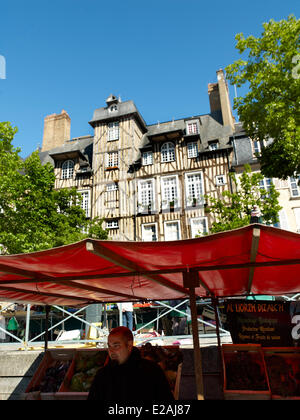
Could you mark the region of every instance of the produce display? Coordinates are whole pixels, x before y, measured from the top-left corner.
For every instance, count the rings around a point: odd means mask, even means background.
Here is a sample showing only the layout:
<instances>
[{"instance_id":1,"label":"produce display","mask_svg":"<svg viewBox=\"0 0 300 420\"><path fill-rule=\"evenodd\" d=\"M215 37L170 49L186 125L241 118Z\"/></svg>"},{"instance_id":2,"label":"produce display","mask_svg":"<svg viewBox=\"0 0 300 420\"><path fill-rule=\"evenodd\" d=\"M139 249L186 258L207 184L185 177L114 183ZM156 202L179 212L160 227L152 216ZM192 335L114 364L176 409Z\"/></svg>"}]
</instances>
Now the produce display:
<instances>
[{"instance_id":1,"label":"produce display","mask_svg":"<svg viewBox=\"0 0 300 420\"><path fill-rule=\"evenodd\" d=\"M159 364L165 373L170 385L172 392L174 389L177 375L178 365L183 361L182 354L179 348L166 348L157 346L153 346L149 343L147 343L140 348L141 354L143 358L151 360Z\"/></svg>"},{"instance_id":2,"label":"produce display","mask_svg":"<svg viewBox=\"0 0 300 420\"><path fill-rule=\"evenodd\" d=\"M63 381L71 363L71 361L53 360L47 368L44 376L38 385L31 388L30 392L38 391L44 393L54 393L58 391Z\"/></svg>"},{"instance_id":3,"label":"produce display","mask_svg":"<svg viewBox=\"0 0 300 420\"><path fill-rule=\"evenodd\" d=\"M97 351L94 355L86 354L78 354L74 361L74 373L71 380L70 385L70 392L89 392L89 390L97 372L104 365L107 358L108 353L105 351Z\"/></svg>"},{"instance_id":4,"label":"produce display","mask_svg":"<svg viewBox=\"0 0 300 420\"><path fill-rule=\"evenodd\" d=\"M259 361L259 359L255 360L254 356L245 351L240 351L230 354L230 358L226 362L226 368L227 390L243 390L264 391L268 389L268 386L265 374L264 373L263 365Z\"/></svg>"},{"instance_id":5,"label":"produce display","mask_svg":"<svg viewBox=\"0 0 300 420\"><path fill-rule=\"evenodd\" d=\"M293 397L300 396L300 357L294 358L287 358L282 356L276 355L265 356L266 363L272 394L281 396L282 397Z\"/></svg>"}]
</instances>

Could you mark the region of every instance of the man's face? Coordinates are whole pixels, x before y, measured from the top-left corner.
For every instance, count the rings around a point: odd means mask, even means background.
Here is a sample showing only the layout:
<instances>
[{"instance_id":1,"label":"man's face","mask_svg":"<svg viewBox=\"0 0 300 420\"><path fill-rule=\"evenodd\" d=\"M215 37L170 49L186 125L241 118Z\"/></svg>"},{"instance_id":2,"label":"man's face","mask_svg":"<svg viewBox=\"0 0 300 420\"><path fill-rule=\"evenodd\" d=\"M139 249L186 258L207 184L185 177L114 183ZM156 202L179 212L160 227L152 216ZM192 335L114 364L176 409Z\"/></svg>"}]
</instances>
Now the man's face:
<instances>
[{"instance_id":1,"label":"man's face","mask_svg":"<svg viewBox=\"0 0 300 420\"><path fill-rule=\"evenodd\" d=\"M122 364L126 362L131 352L133 346L133 342L129 341L120 334L114 334L108 337L108 350L111 360L119 362L118 363L118 364Z\"/></svg>"}]
</instances>

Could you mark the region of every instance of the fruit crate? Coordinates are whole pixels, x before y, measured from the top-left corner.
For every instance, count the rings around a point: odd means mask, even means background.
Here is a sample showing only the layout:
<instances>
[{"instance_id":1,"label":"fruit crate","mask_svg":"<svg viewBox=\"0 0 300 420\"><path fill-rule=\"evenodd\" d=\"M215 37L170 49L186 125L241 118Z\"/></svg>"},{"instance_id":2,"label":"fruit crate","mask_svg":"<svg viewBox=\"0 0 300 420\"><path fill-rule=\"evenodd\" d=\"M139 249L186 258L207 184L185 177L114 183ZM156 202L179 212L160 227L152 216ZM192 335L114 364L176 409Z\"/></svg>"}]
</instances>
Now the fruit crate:
<instances>
[{"instance_id":1,"label":"fruit crate","mask_svg":"<svg viewBox=\"0 0 300 420\"><path fill-rule=\"evenodd\" d=\"M266 367L270 385L272 399L281 400L300 400L300 347L267 347L262 349L263 351Z\"/></svg>"},{"instance_id":2,"label":"fruit crate","mask_svg":"<svg viewBox=\"0 0 300 420\"><path fill-rule=\"evenodd\" d=\"M106 349L77 349L71 364L57 395L57 399L68 400L86 400L88 396L90 386L99 368L101 368L105 363L109 354ZM74 389L74 378L76 374L79 382L77 382L77 390Z\"/></svg>"},{"instance_id":3,"label":"fruit crate","mask_svg":"<svg viewBox=\"0 0 300 420\"><path fill-rule=\"evenodd\" d=\"M67 371L71 365L75 353L75 349L52 349L46 351L42 360L38 368L27 387L23 396L24 399L31 399L52 400L56 399L60 387L67 373ZM43 391L47 387L45 383L46 373L47 375L52 367L53 369L53 376L55 380L56 378L56 383L49 384L49 390L51 387L51 391L47 392ZM61 366L66 363L66 367L63 372L61 368L58 374L55 370L55 366ZM51 376L48 376L53 383ZM61 375L61 378L58 376Z\"/></svg>"},{"instance_id":4,"label":"fruit crate","mask_svg":"<svg viewBox=\"0 0 300 420\"><path fill-rule=\"evenodd\" d=\"M271 400L271 393L265 363L261 346L256 344L222 344L222 357L224 377L224 383L223 387L224 395L224 399L229 400Z\"/></svg>"}]
</instances>

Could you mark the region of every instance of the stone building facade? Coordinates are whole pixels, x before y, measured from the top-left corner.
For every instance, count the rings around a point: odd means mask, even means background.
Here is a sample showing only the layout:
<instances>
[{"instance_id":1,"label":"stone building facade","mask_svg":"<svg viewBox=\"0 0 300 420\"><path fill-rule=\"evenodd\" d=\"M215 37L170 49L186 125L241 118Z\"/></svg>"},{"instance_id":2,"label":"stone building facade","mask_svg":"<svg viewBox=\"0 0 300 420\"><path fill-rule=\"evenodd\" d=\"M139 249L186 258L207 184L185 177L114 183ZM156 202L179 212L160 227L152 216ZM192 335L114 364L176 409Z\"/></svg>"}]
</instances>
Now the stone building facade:
<instances>
[{"instance_id":1,"label":"stone building facade","mask_svg":"<svg viewBox=\"0 0 300 420\"><path fill-rule=\"evenodd\" d=\"M111 239L129 241L133 240L142 241L188 239L208 232L212 221L206 210L205 194L221 197L223 190L232 190L229 174L230 170L234 170L238 173L242 171L245 163L250 163L254 171L260 169L255 154L262 145L258 145L246 136L240 123L236 123L232 114L227 84L222 69L217 74L217 82L208 84L210 112L148 126L132 100L123 101L111 94L106 100L106 106L96 109L89 123L94 129L94 135L70 139L70 118L65 110L59 115L53 114L45 118L43 143L40 155L43 162L49 161L54 165L56 177L56 188L76 187L83 197L82 205L86 212L87 217L102 217ZM280 203L283 207L280 216L280 227L296 231L300 228L300 189L292 179L286 181L265 179L264 183L273 182L280 193Z\"/></svg>"}]
</instances>

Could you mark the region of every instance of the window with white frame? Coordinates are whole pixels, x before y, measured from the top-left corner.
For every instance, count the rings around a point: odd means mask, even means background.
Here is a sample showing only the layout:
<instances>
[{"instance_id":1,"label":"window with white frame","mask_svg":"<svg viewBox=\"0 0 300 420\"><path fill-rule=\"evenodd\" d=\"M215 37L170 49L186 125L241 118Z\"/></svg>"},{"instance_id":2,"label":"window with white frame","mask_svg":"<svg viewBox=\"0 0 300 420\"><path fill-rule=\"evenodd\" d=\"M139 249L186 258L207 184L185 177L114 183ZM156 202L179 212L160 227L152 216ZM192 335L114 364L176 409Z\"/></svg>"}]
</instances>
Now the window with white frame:
<instances>
[{"instance_id":1,"label":"window with white frame","mask_svg":"<svg viewBox=\"0 0 300 420\"><path fill-rule=\"evenodd\" d=\"M300 232L300 208L295 208L293 209L296 223L296 226L297 232Z\"/></svg>"},{"instance_id":2,"label":"window with white frame","mask_svg":"<svg viewBox=\"0 0 300 420\"><path fill-rule=\"evenodd\" d=\"M290 189L292 198L293 197L299 197L300 195L300 189L298 184L300 177L294 178L296 177L291 177L289 178L290 184Z\"/></svg>"},{"instance_id":3,"label":"window with white frame","mask_svg":"<svg viewBox=\"0 0 300 420\"><path fill-rule=\"evenodd\" d=\"M148 165L152 165L153 163L153 152L151 151L146 151L142 153L142 165L144 166Z\"/></svg>"},{"instance_id":4,"label":"window with white frame","mask_svg":"<svg viewBox=\"0 0 300 420\"><path fill-rule=\"evenodd\" d=\"M260 189L264 189L268 192L270 191L271 187L273 184L272 178L263 178L260 182Z\"/></svg>"},{"instance_id":5,"label":"window with white frame","mask_svg":"<svg viewBox=\"0 0 300 420\"><path fill-rule=\"evenodd\" d=\"M208 227L207 218L205 217L198 217L200 218L196 218L190 219L191 233L192 238L205 235L208 231Z\"/></svg>"},{"instance_id":6,"label":"window with white frame","mask_svg":"<svg viewBox=\"0 0 300 420\"><path fill-rule=\"evenodd\" d=\"M172 221L164 222L164 232L165 240L168 241L176 240L180 240L181 236L180 231L180 223L177 219L176 221Z\"/></svg>"},{"instance_id":7,"label":"window with white frame","mask_svg":"<svg viewBox=\"0 0 300 420\"><path fill-rule=\"evenodd\" d=\"M186 131L187 135L189 135L198 134L199 132L198 125L197 121L189 121L191 122L186 122Z\"/></svg>"},{"instance_id":8,"label":"window with white frame","mask_svg":"<svg viewBox=\"0 0 300 420\"><path fill-rule=\"evenodd\" d=\"M106 186L106 191L108 192L113 191L117 191L118 189L118 183L116 182L110 182L112 183L108 183Z\"/></svg>"},{"instance_id":9,"label":"window with white frame","mask_svg":"<svg viewBox=\"0 0 300 420\"><path fill-rule=\"evenodd\" d=\"M74 161L72 160L68 160L64 162L63 161L62 168L62 179L66 179L73 178L74 168Z\"/></svg>"},{"instance_id":10,"label":"window with white frame","mask_svg":"<svg viewBox=\"0 0 300 420\"><path fill-rule=\"evenodd\" d=\"M216 186L219 186L226 185L226 176L224 175L217 175L216 178Z\"/></svg>"},{"instance_id":11,"label":"window with white frame","mask_svg":"<svg viewBox=\"0 0 300 420\"><path fill-rule=\"evenodd\" d=\"M106 223L106 228L109 229L118 229L119 227L119 221L117 220L107 220Z\"/></svg>"},{"instance_id":12,"label":"window with white frame","mask_svg":"<svg viewBox=\"0 0 300 420\"><path fill-rule=\"evenodd\" d=\"M116 122L112 122L108 123L108 141L112 141L120 139L119 138L119 123L117 120Z\"/></svg>"},{"instance_id":13,"label":"window with white frame","mask_svg":"<svg viewBox=\"0 0 300 420\"><path fill-rule=\"evenodd\" d=\"M290 229L286 213L284 209L281 209L278 214L279 218L279 220L280 228L286 230L290 230Z\"/></svg>"},{"instance_id":14,"label":"window with white frame","mask_svg":"<svg viewBox=\"0 0 300 420\"><path fill-rule=\"evenodd\" d=\"M81 193L82 198L81 207L85 212L86 217L90 217L90 190L84 190L82 191L78 191L80 195Z\"/></svg>"},{"instance_id":15,"label":"window with white frame","mask_svg":"<svg viewBox=\"0 0 300 420\"><path fill-rule=\"evenodd\" d=\"M198 146L197 142L191 142L187 143L187 146L188 158L194 158L198 156Z\"/></svg>"},{"instance_id":16,"label":"window with white frame","mask_svg":"<svg viewBox=\"0 0 300 420\"><path fill-rule=\"evenodd\" d=\"M114 167L118 167L119 160L118 157L118 153L117 151L115 152L107 152L106 157L106 166L107 168Z\"/></svg>"},{"instance_id":17,"label":"window with white frame","mask_svg":"<svg viewBox=\"0 0 300 420\"><path fill-rule=\"evenodd\" d=\"M175 147L173 143L169 142L165 143L164 143L161 148L161 162L168 162L175 161Z\"/></svg>"},{"instance_id":18,"label":"window with white frame","mask_svg":"<svg viewBox=\"0 0 300 420\"><path fill-rule=\"evenodd\" d=\"M141 214L141 212L146 212L150 210L154 210L155 206L154 197L154 179L150 179L146 180L140 180L138 184L138 210Z\"/></svg>"},{"instance_id":19,"label":"window with white frame","mask_svg":"<svg viewBox=\"0 0 300 420\"><path fill-rule=\"evenodd\" d=\"M195 173L189 173L185 174L185 181L186 201L186 205L188 206L192 206L204 204L204 191L203 176L202 172L199 172Z\"/></svg>"},{"instance_id":20,"label":"window with white frame","mask_svg":"<svg viewBox=\"0 0 300 420\"><path fill-rule=\"evenodd\" d=\"M157 239L157 224L155 223L151 224L143 224L142 227L142 240L145 241L156 241Z\"/></svg>"},{"instance_id":21,"label":"window with white frame","mask_svg":"<svg viewBox=\"0 0 300 420\"><path fill-rule=\"evenodd\" d=\"M162 177L161 180L161 189L162 205L162 209L168 209L171 207L178 207L179 203L179 196L178 177L176 176L168 176L166 177Z\"/></svg>"}]
</instances>

